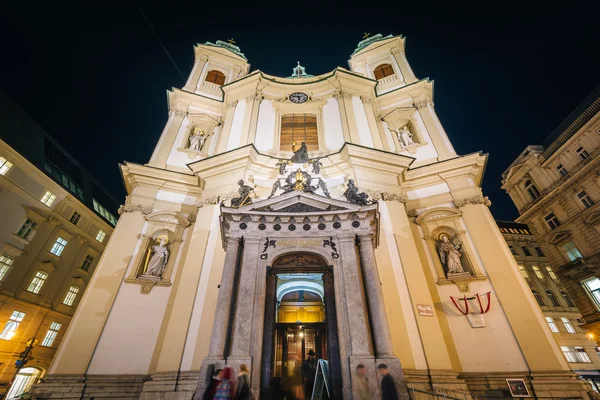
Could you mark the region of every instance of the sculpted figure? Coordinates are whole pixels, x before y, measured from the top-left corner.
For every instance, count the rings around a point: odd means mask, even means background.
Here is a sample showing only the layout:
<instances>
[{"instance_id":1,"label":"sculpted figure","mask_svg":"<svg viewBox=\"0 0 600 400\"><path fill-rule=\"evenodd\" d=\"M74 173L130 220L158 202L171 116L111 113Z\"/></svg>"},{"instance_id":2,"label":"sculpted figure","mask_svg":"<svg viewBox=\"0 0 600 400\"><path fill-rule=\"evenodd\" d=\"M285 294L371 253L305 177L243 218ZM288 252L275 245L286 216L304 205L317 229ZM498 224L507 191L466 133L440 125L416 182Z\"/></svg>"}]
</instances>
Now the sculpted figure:
<instances>
[{"instance_id":1,"label":"sculpted figure","mask_svg":"<svg viewBox=\"0 0 600 400\"><path fill-rule=\"evenodd\" d=\"M368 195L364 192L360 193L358 188L356 187L353 178L348 180L347 188L343 194L346 198L349 203L362 206L368 204L368 198L367 200Z\"/></svg>"},{"instance_id":2,"label":"sculpted figure","mask_svg":"<svg viewBox=\"0 0 600 400\"><path fill-rule=\"evenodd\" d=\"M279 168L279 174L284 176L286 167L288 165L289 161L287 160L280 159L278 163L276 164Z\"/></svg>"},{"instance_id":3,"label":"sculpted figure","mask_svg":"<svg viewBox=\"0 0 600 400\"><path fill-rule=\"evenodd\" d=\"M149 276L161 278L169 258L169 252L166 246L168 242L168 238L165 236L161 236L155 240L158 244L153 246L149 249L151 256L146 266L143 276Z\"/></svg>"},{"instance_id":4,"label":"sculpted figure","mask_svg":"<svg viewBox=\"0 0 600 400\"><path fill-rule=\"evenodd\" d=\"M250 186L244 184L244 180L239 180L238 183L239 187L238 192L240 195L240 197L234 198L231 199L231 207L240 207L252 203L250 196L253 191L254 193L254 188Z\"/></svg>"},{"instance_id":5,"label":"sculpted figure","mask_svg":"<svg viewBox=\"0 0 600 400\"><path fill-rule=\"evenodd\" d=\"M413 139L413 134L408 130L407 126L403 126L400 130L395 133L397 133L398 139L403 146L404 147L411 146L409 145L414 145L415 143Z\"/></svg>"},{"instance_id":6,"label":"sculpted figure","mask_svg":"<svg viewBox=\"0 0 600 400\"><path fill-rule=\"evenodd\" d=\"M305 142L302 142L300 147L297 151L294 143L293 148L294 155L292 157L290 161L294 163L305 163L309 161L308 151Z\"/></svg>"},{"instance_id":7,"label":"sculpted figure","mask_svg":"<svg viewBox=\"0 0 600 400\"><path fill-rule=\"evenodd\" d=\"M442 263L446 268L448 274L452 274L461 273L465 272L462 266L461 259L462 254L459 250L461 246L461 244L455 245L450 241L449 236L444 234L438 242L438 252L440 259Z\"/></svg>"},{"instance_id":8,"label":"sculpted figure","mask_svg":"<svg viewBox=\"0 0 600 400\"><path fill-rule=\"evenodd\" d=\"M190 136L188 149L196 151L200 151L202 148L208 136L204 131L199 129L195 129L192 135Z\"/></svg>"},{"instance_id":9,"label":"sculpted figure","mask_svg":"<svg viewBox=\"0 0 600 400\"><path fill-rule=\"evenodd\" d=\"M320 174L320 168L321 168L323 164L321 163L319 158L317 158L310 161L311 166L312 165L314 175L315 174Z\"/></svg>"}]
</instances>

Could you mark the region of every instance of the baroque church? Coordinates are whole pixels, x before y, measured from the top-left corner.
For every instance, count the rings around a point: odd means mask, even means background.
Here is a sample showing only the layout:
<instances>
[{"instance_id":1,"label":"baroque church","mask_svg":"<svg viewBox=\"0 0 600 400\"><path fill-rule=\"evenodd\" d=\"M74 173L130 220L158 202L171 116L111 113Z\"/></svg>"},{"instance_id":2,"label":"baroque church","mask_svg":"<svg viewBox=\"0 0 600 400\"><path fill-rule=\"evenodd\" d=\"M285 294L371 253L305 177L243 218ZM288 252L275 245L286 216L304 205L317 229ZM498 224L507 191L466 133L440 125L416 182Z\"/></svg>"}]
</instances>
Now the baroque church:
<instances>
[{"instance_id":1,"label":"baroque church","mask_svg":"<svg viewBox=\"0 0 600 400\"><path fill-rule=\"evenodd\" d=\"M433 101L433 81L416 78L406 58L404 37L377 35L363 39L349 57L348 67L313 77L298 63L290 77L276 77L254 69L236 44L220 41L195 46L195 64L184 87L168 91L169 117L148 164L123 163L120 167L128 195L120 210L121 216L45 379L33 389L33 398L200 399L216 368L248 366L251 390L257 399L283 399L310 353L315 355L322 370L319 398L356 399L356 366L364 365L372 398L380 398L378 364L386 363L403 399L436 391L463 398L492 397L587 398L588 386L570 370L492 217L481 187L487 156L479 152L459 156L436 114Z\"/></svg>"}]
</instances>

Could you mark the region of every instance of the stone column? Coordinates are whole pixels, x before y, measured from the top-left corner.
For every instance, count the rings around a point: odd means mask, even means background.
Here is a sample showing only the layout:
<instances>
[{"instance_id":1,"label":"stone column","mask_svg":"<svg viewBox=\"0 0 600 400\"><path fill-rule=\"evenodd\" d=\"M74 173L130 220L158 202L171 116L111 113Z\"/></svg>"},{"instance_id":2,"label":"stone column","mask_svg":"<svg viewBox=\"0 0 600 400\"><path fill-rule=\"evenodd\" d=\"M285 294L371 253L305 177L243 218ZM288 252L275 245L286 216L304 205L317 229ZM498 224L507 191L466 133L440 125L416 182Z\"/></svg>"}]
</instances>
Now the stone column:
<instances>
[{"instance_id":1,"label":"stone column","mask_svg":"<svg viewBox=\"0 0 600 400\"><path fill-rule=\"evenodd\" d=\"M201 84L200 79L203 73L208 60L208 56L204 55L200 55L197 59L191 73L188 78L188 79L183 89L190 92L194 92Z\"/></svg>"},{"instance_id":2,"label":"stone column","mask_svg":"<svg viewBox=\"0 0 600 400\"><path fill-rule=\"evenodd\" d=\"M169 112L169 118L148 164L147 165L158 168L165 168L167 159L170 153L180 128L187 114L185 110L176 108Z\"/></svg>"},{"instance_id":3,"label":"stone column","mask_svg":"<svg viewBox=\"0 0 600 400\"><path fill-rule=\"evenodd\" d=\"M400 48L395 48L391 50L391 52L393 57L403 74L406 84L410 84L418 81L408 62L404 53Z\"/></svg>"},{"instance_id":4,"label":"stone column","mask_svg":"<svg viewBox=\"0 0 600 400\"><path fill-rule=\"evenodd\" d=\"M262 95L260 92L246 98L246 115L245 113L242 129L242 133L240 142L239 146L243 146L254 142L256 136L256 132L260 105L263 99Z\"/></svg>"},{"instance_id":5,"label":"stone column","mask_svg":"<svg viewBox=\"0 0 600 400\"><path fill-rule=\"evenodd\" d=\"M236 107L238 102L235 100L227 103L225 111L224 119L224 123L219 135L217 147L215 154L219 154L227 151L227 147L231 128Z\"/></svg>"},{"instance_id":6,"label":"stone column","mask_svg":"<svg viewBox=\"0 0 600 400\"><path fill-rule=\"evenodd\" d=\"M456 157L456 153L450 142L433 109L429 99L422 98L414 102L414 106L418 109L419 113L439 156L440 161Z\"/></svg>"},{"instance_id":7,"label":"stone column","mask_svg":"<svg viewBox=\"0 0 600 400\"><path fill-rule=\"evenodd\" d=\"M380 131L378 126L373 107L373 99L363 96L361 96L367 118L368 123L374 146L377 149L389 151L389 145L387 145L387 141L383 132Z\"/></svg>"},{"instance_id":8,"label":"stone column","mask_svg":"<svg viewBox=\"0 0 600 400\"><path fill-rule=\"evenodd\" d=\"M390 331L387 319L381 284L375 258L373 244L373 235L369 234L360 236L361 257L366 291L367 302L372 325L372 332L375 344L375 353L377 358L385 358L394 356Z\"/></svg>"},{"instance_id":9,"label":"stone column","mask_svg":"<svg viewBox=\"0 0 600 400\"><path fill-rule=\"evenodd\" d=\"M335 307L335 296L333 278L333 273L324 273L323 278L325 313L325 319L327 322L327 336L328 356L332 386L332 400L342 399L342 388L339 341L338 334L337 317Z\"/></svg>"}]
</instances>

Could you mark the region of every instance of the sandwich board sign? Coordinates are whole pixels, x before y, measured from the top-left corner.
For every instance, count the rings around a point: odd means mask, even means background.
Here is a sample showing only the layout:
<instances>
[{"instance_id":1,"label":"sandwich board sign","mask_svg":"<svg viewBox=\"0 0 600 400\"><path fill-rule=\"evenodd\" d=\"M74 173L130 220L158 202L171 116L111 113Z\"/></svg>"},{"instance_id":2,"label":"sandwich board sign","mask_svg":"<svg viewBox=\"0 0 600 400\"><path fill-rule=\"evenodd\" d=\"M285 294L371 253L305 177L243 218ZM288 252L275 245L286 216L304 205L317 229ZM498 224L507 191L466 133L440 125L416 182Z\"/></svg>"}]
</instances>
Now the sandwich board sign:
<instances>
[{"instance_id":1,"label":"sandwich board sign","mask_svg":"<svg viewBox=\"0 0 600 400\"><path fill-rule=\"evenodd\" d=\"M329 385L330 387L328 364L328 360L319 359L317 363L317 368L315 376L315 380L312 394L310 400L326 400L330 399L330 392Z\"/></svg>"}]
</instances>

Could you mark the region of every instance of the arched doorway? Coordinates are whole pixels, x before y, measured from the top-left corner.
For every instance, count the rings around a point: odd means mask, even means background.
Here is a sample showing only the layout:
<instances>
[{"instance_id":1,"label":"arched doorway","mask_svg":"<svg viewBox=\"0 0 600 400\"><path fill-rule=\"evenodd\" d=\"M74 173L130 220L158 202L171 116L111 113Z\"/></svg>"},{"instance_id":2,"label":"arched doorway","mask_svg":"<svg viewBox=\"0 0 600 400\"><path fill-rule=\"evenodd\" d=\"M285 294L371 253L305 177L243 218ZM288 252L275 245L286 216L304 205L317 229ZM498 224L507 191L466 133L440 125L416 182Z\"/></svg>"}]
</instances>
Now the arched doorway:
<instances>
[{"instance_id":1,"label":"arched doorway","mask_svg":"<svg viewBox=\"0 0 600 400\"><path fill-rule=\"evenodd\" d=\"M13 399L20 398L21 395L28 392L34 384L38 382L41 377L43 373L43 370L36 368L30 367L22 368L16 376L5 399Z\"/></svg>"},{"instance_id":2,"label":"arched doorway","mask_svg":"<svg viewBox=\"0 0 600 400\"><path fill-rule=\"evenodd\" d=\"M309 399L317 360L322 359L327 360L329 368L329 382L332 398L341 398L342 391L339 349L332 269L322 257L312 253L296 252L282 255L274 260L267 274L261 379L261 398L275 399L293 396L302 390Z\"/></svg>"}]
</instances>

